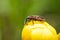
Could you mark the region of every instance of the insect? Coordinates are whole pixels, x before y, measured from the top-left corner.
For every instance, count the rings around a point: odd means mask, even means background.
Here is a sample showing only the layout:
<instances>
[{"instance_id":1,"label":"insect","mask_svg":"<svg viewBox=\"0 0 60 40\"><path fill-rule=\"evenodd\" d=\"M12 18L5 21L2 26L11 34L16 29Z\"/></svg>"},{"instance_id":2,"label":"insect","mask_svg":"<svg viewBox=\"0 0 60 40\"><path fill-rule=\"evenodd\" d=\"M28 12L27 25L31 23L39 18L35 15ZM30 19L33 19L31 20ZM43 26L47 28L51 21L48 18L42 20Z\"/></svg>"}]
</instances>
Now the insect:
<instances>
[{"instance_id":1,"label":"insect","mask_svg":"<svg viewBox=\"0 0 60 40\"><path fill-rule=\"evenodd\" d=\"M44 21L45 20L44 17L35 15L31 15L33 16L29 16L26 18L24 23L26 23L26 22L31 20L40 21Z\"/></svg>"}]
</instances>

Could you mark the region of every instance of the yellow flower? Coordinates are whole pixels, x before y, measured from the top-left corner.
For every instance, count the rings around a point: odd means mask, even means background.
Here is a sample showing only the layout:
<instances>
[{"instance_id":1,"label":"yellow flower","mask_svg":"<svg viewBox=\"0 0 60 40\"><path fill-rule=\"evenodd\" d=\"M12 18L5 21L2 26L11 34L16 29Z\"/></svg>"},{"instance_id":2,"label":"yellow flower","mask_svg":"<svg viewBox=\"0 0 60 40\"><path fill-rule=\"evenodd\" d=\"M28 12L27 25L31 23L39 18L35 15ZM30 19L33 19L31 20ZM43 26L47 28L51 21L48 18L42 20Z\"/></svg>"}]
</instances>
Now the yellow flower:
<instances>
[{"instance_id":1,"label":"yellow flower","mask_svg":"<svg viewBox=\"0 0 60 40\"><path fill-rule=\"evenodd\" d=\"M60 40L60 32L58 35L58 40Z\"/></svg>"},{"instance_id":2,"label":"yellow flower","mask_svg":"<svg viewBox=\"0 0 60 40\"><path fill-rule=\"evenodd\" d=\"M54 28L50 25L44 20L38 19L40 20L36 19L36 20L32 18L31 20L26 22L22 31L22 40L57 40L57 33L55 29L56 28ZM32 21L32 19L33 19L33 20Z\"/></svg>"}]
</instances>

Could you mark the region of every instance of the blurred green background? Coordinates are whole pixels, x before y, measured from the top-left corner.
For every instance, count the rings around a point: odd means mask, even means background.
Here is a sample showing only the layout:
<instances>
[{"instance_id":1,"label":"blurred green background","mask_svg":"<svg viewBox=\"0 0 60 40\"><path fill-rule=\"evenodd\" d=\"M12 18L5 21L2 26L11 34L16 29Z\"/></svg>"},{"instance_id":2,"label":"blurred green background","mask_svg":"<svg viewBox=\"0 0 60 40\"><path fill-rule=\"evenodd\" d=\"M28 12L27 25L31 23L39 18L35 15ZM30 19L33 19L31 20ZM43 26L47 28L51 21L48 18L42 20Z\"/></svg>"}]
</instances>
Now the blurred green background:
<instances>
[{"instance_id":1,"label":"blurred green background","mask_svg":"<svg viewBox=\"0 0 60 40\"><path fill-rule=\"evenodd\" d=\"M54 27L55 27L55 28L57 31L58 34L60 31L60 0L0 0L0 40L21 40L21 32L24 25L24 20L27 16L32 15L39 15L45 17L46 21Z\"/></svg>"}]
</instances>

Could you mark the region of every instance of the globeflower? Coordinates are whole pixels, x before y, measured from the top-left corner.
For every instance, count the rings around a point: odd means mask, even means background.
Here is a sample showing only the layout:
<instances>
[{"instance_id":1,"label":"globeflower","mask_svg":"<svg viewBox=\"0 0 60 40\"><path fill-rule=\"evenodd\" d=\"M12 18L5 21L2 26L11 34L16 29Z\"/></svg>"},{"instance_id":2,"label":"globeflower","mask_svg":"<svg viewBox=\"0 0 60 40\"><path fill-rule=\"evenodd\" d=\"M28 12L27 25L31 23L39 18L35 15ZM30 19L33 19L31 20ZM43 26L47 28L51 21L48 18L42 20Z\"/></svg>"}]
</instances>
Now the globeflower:
<instances>
[{"instance_id":1,"label":"globeflower","mask_svg":"<svg viewBox=\"0 0 60 40\"><path fill-rule=\"evenodd\" d=\"M22 31L22 40L58 40L57 33L54 27L50 25L50 24L46 22L44 18L39 16L30 16L26 18L26 23L25 21L24 27Z\"/></svg>"}]
</instances>

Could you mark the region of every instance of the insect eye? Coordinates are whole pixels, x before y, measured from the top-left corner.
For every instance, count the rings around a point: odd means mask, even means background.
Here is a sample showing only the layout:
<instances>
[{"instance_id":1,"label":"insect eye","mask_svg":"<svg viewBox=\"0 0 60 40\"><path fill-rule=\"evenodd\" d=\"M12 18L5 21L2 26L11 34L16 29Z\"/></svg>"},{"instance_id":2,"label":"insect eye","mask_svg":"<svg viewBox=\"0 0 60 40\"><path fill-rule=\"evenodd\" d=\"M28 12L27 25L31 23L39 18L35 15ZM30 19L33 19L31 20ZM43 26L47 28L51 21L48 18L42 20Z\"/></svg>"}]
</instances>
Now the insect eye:
<instances>
[{"instance_id":1,"label":"insect eye","mask_svg":"<svg viewBox=\"0 0 60 40\"><path fill-rule=\"evenodd\" d=\"M27 18L24 20L24 25L28 20L29 22L29 18Z\"/></svg>"},{"instance_id":2,"label":"insect eye","mask_svg":"<svg viewBox=\"0 0 60 40\"><path fill-rule=\"evenodd\" d=\"M31 19L28 17L27 16L26 21L29 21Z\"/></svg>"}]
</instances>

